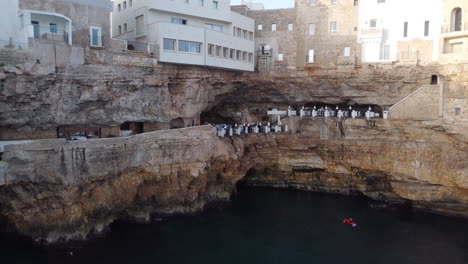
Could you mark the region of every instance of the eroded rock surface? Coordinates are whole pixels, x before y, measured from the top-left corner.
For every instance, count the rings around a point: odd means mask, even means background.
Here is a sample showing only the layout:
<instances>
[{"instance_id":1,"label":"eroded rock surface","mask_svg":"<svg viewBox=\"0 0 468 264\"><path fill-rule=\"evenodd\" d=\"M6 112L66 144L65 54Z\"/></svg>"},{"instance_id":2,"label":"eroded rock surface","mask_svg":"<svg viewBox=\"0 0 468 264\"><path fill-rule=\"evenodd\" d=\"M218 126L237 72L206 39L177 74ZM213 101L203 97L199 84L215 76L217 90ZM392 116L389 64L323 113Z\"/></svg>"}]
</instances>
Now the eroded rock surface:
<instances>
[{"instance_id":1,"label":"eroded rock surface","mask_svg":"<svg viewBox=\"0 0 468 264\"><path fill-rule=\"evenodd\" d=\"M466 128L453 127L437 122L414 122L350 120L298 118L288 120L292 130L287 134L252 135L232 138L218 138L212 126L147 133L127 138L101 139L82 142L67 142L63 140L42 140L28 144L7 146L0 169L0 214L14 225L19 232L38 240L81 239L91 232L102 230L106 225L118 218L148 219L150 214L165 214L195 212L202 209L207 202L228 199L240 180L252 185L294 188L347 194L361 193L375 199L402 202L411 202L414 206L428 210L468 217L468 144Z\"/></svg>"}]
</instances>

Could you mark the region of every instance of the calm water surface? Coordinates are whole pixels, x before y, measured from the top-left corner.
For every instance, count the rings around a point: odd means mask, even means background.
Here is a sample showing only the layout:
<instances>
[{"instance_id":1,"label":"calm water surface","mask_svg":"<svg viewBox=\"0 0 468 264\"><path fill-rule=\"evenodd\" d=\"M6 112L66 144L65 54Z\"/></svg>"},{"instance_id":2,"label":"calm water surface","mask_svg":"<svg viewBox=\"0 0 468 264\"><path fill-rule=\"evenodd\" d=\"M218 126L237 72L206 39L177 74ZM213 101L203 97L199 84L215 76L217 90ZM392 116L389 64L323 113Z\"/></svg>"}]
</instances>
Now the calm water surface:
<instances>
[{"instance_id":1,"label":"calm water surface","mask_svg":"<svg viewBox=\"0 0 468 264\"><path fill-rule=\"evenodd\" d=\"M381 264L468 264L468 221L464 219L446 217L392 208L373 208L375 204L365 199L313 193L283 190L255 189L241 189L228 206L208 210L200 215L185 217L174 217L150 224L115 223L111 226L111 230L104 238L97 238L83 244L64 247L41 247L26 241L0 235L0 263L82 263L86 264L97 263L189 263L194 264L205 263L282 263ZM359 223L355 229L341 222L344 217L351 217Z\"/></svg>"}]
</instances>

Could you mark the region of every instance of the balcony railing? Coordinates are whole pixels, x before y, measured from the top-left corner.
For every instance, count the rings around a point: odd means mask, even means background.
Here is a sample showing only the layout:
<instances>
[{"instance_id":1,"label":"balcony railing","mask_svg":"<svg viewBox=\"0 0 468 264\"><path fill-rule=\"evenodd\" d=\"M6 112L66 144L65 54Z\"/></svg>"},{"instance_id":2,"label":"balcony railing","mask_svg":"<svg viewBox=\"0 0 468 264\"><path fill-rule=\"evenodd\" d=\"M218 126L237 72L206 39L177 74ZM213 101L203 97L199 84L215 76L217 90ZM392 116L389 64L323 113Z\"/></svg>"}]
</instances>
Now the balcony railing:
<instances>
[{"instance_id":1,"label":"balcony railing","mask_svg":"<svg viewBox=\"0 0 468 264\"><path fill-rule=\"evenodd\" d=\"M271 49L260 49L257 51L257 55L260 56L272 56L273 54L273 49L269 48Z\"/></svg>"},{"instance_id":2,"label":"balcony railing","mask_svg":"<svg viewBox=\"0 0 468 264\"><path fill-rule=\"evenodd\" d=\"M468 21L467 23L461 24L460 27L455 30L455 28L450 25L444 25L442 28L442 34L455 33L459 32L468 31Z\"/></svg>"},{"instance_id":3,"label":"balcony railing","mask_svg":"<svg viewBox=\"0 0 468 264\"><path fill-rule=\"evenodd\" d=\"M52 29L49 27L45 27L33 26L33 34L34 38L45 39L55 41L65 42L68 43L69 39L69 33L63 30L56 29Z\"/></svg>"},{"instance_id":4,"label":"balcony railing","mask_svg":"<svg viewBox=\"0 0 468 264\"><path fill-rule=\"evenodd\" d=\"M370 27L368 28L361 28L361 36L366 37L374 36L379 37L383 36L383 28L379 27Z\"/></svg>"}]
</instances>

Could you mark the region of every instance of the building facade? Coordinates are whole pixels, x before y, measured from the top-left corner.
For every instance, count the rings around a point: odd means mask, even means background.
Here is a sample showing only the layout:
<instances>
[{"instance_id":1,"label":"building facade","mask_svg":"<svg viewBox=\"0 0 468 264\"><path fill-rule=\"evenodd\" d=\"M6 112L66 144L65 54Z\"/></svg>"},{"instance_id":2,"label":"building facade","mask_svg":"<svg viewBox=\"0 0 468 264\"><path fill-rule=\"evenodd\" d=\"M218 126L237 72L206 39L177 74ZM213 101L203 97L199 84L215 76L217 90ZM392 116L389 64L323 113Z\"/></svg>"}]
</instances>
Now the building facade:
<instances>
[{"instance_id":1,"label":"building facade","mask_svg":"<svg viewBox=\"0 0 468 264\"><path fill-rule=\"evenodd\" d=\"M443 11L443 21L441 38L440 43L441 48L440 51L441 63L468 63L468 1L464 0L445 0Z\"/></svg>"},{"instance_id":2,"label":"building facade","mask_svg":"<svg viewBox=\"0 0 468 264\"><path fill-rule=\"evenodd\" d=\"M359 41L362 45L362 59L364 63L387 62L414 62L426 64L437 61L439 56L439 41L441 25L441 12L444 0L361 0L359 4Z\"/></svg>"},{"instance_id":3,"label":"building facade","mask_svg":"<svg viewBox=\"0 0 468 264\"><path fill-rule=\"evenodd\" d=\"M138 50L138 46L142 43L151 43L157 45L156 51L160 62L206 66L245 71L254 71L254 20L230 10L230 0L183 0L178 1L166 0L115 0L113 10L113 34L115 38L128 40L131 47Z\"/></svg>"},{"instance_id":4,"label":"building facade","mask_svg":"<svg viewBox=\"0 0 468 264\"><path fill-rule=\"evenodd\" d=\"M27 48L31 45L30 41L38 40L59 42L84 47L90 46L99 47L103 47L110 44L110 26L109 13L111 6L110 0L97 0L93 1L87 0L13 0L8 3L5 9L0 10L1 23L0 44L8 45L12 48Z\"/></svg>"},{"instance_id":5,"label":"building facade","mask_svg":"<svg viewBox=\"0 0 468 264\"><path fill-rule=\"evenodd\" d=\"M361 55L360 50L360 46L357 42L358 18L358 1L348 0L296 0L295 5L297 12L298 44L297 51L297 65L300 67L333 67L341 65L354 65L358 63Z\"/></svg>"}]
</instances>

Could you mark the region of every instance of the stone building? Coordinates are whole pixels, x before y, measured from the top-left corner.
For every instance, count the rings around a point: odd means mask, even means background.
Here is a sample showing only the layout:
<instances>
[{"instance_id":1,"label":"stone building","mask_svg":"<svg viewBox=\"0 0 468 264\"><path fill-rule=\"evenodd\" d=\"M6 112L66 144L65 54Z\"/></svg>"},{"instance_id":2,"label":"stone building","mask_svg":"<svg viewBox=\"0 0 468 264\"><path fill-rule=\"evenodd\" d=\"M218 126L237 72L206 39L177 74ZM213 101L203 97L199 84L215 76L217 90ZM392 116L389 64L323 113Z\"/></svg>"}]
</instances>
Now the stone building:
<instances>
[{"instance_id":1,"label":"stone building","mask_svg":"<svg viewBox=\"0 0 468 264\"><path fill-rule=\"evenodd\" d=\"M421 63L425 64L434 62L438 60L439 41L441 22L441 12L443 0L394 0L390 1L384 0L361 0L359 4L359 42L362 43L362 59L364 63L390 62L411 63ZM419 12L421 6L426 7Z\"/></svg>"},{"instance_id":2,"label":"stone building","mask_svg":"<svg viewBox=\"0 0 468 264\"><path fill-rule=\"evenodd\" d=\"M323 67L354 66L360 62L361 50L360 46L357 42L358 14L357 2L351 1L307 0L296 0L295 8L270 10L252 10L247 7L235 6L232 9L255 19L256 25L257 66L260 71L283 70L310 67Z\"/></svg>"},{"instance_id":3,"label":"stone building","mask_svg":"<svg viewBox=\"0 0 468 264\"><path fill-rule=\"evenodd\" d=\"M113 14L113 37L128 41L130 49L139 50L142 45L145 50L148 44L156 45L155 51L160 62L206 66L246 71L254 71L254 23L253 19L231 11L229 0L196 0L189 1L153 0L149 1L139 0L115 0Z\"/></svg>"},{"instance_id":4,"label":"stone building","mask_svg":"<svg viewBox=\"0 0 468 264\"><path fill-rule=\"evenodd\" d=\"M340 65L348 65L353 66L360 62L361 52L360 46L357 42L358 18L358 1L346 0L348 1L332 0L296 0L295 5L297 12L297 37L298 41L297 52L297 66L302 67L334 67Z\"/></svg>"},{"instance_id":5,"label":"stone building","mask_svg":"<svg viewBox=\"0 0 468 264\"><path fill-rule=\"evenodd\" d=\"M233 6L232 9L253 18L256 22L255 45L257 59L256 64L258 70L264 72L266 71L290 69L295 70L297 65L297 56L296 15L296 9L292 8L288 9L261 10L253 10L245 6Z\"/></svg>"}]
</instances>

